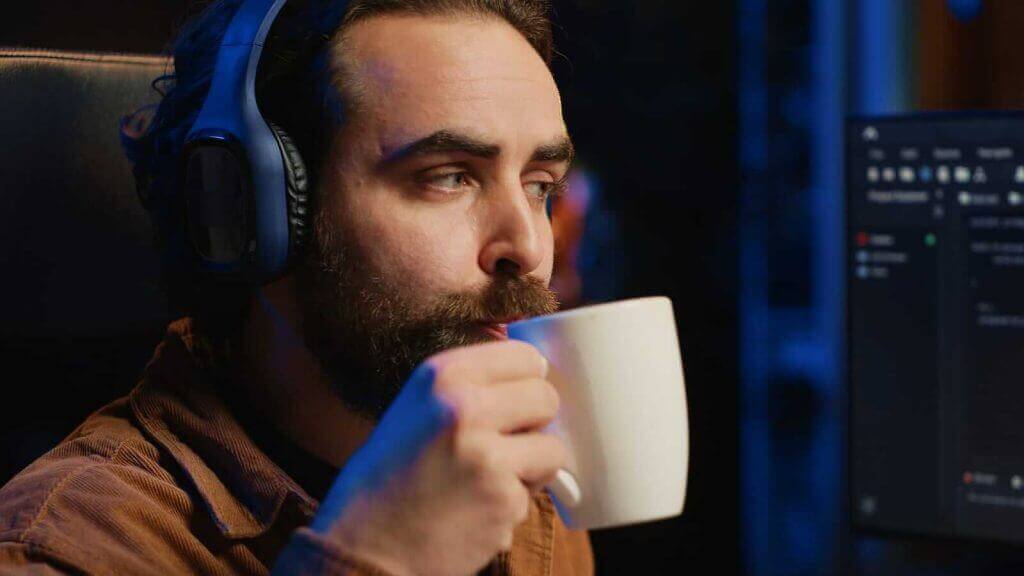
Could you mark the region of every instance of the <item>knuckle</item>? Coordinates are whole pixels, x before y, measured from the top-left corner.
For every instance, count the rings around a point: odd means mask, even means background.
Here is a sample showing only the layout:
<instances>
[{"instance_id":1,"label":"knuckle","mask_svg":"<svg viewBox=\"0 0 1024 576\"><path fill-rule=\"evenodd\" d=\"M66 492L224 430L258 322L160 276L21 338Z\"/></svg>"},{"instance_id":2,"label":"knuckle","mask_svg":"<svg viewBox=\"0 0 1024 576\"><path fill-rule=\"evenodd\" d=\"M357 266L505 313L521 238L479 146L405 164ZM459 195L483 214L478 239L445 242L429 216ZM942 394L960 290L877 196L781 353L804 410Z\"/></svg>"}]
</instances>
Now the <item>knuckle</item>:
<instances>
[{"instance_id":1,"label":"knuckle","mask_svg":"<svg viewBox=\"0 0 1024 576\"><path fill-rule=\"evenodd\" d=\"M463 384L458 386L454 384L449 386L442 393L453 406L456 414L457 421L463 424L474 421L481 410L481 401L479 392L474 387Z\"/></svg>"},{"instance_id":2,"label":"knuckle","mask_svg":"<svg viewBox=\"0 0 1024 576\"><path fill-rule=\"evenodd\" d=\"M483 481L485 486L491 485L488 481L499 472L501 468L500 457L476 434L463 434L456 444L457 456L462 465L475 477Z\"/></svg>"},{"instance_id":3,"label":"knuckle","mask_svg":"<svg viewBox=\"0 0 1024 576\"><path fill-rule=\"evenodd\" d=\"M502 472L503 466L502 459L496 451L485 449L480 451L475 462L477 471L481 477L491 480L498 478Z\"/></svg>"},{"instance_id":4,"label":"knuckle","mask_svg":"<svg viewBox=\"0 0 1024 576\"><path fill-rule=\"evenodd\" d=\"M431 371L433 375L432 392L434 396L447 402L453 409L459 422L472 418L480 409L480 395L465 369L459 363L440 363L436 364L432 361L427 361L430 365L427 369Z\"/></svg>"},{"instance_id":5,"label":"knuckle","mask_svg":"<svg viewBox=\"0 0 1024 576\"><path fill-rule=\"evenodd\" d=\"M463 380L469 377L474 365L473 356L473 351L471 347L463 347L459 348L452 348L435 354L427 359L424 363L432 368L436 382L447 382Z\"/></svg>"},{"instance_id":6,"label":"knuckle","mask_svg":"<svg viewBox=\"0 0 1024 576\"><path fill-rule=\"evenodd\" d=\"M442 351L427 358L421 365L426 370L428 370L435 379L438 373L442 371L450 363L450 351Z\"/></svg>"},{"instance_id":7,"label":"knuckle","mask_svg":"<svg viewBox=\"0 0 1024 576\"><path fill-rule=\"evenodd\" d=\"M446 389L458 385L463 379L463 370L459 362L443 358L433 358L427 361L433 376L434 386L439 389Z\"/></svg>"}]
</instances>

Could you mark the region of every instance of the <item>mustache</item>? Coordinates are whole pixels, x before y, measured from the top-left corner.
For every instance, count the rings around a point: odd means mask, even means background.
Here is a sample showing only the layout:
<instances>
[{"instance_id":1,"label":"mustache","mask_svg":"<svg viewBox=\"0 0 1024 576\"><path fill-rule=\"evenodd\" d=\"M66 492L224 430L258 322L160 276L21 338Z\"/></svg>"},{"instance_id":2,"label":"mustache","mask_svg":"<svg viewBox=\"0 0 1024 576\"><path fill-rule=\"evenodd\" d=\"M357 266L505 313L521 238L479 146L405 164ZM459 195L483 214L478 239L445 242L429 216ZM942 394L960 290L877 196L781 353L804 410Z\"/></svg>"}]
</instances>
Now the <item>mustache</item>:
<instances>
[{"instance_id":1,"label":"mustache","mask_svg":"<svg viewBox=\"0 0 1024 576\"><path fill-rule=\"evenodd\" d=\"M492 282L481 291L451 294L443 297L432 313L428 315L431 323L452 326L483 322L492 322L515 318L523 318L552 313L558 310L560 304L555 293L540 279L530 276L516 276L506 275Z\"/></svg>"}]
</instances>

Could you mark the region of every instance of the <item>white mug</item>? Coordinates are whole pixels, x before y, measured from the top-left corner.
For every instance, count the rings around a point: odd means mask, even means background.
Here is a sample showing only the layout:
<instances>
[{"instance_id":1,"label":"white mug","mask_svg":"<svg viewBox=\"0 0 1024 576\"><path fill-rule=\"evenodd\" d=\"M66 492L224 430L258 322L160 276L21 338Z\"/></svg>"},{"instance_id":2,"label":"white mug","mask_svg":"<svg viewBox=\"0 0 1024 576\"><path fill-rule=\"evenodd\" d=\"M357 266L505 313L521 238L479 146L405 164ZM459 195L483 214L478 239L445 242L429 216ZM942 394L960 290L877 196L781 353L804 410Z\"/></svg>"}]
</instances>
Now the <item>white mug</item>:
<instances>
[{"instance_id":1,"label":"white mug","mask_svg":"<svg viewBox=\"0 0 1024 576\"><path fill-rule=\"evenodd\" d=\"M524 320L508 325L508 337L532 343L550 362L548 377L561 397L560 412L548 430L562 438L571 454L567 465L547 487L566 526L579 530L616 526L671 517L681 514L685 498L688 463L688 421L683 370L671 301L664 297L651 297L596 305Z\"/></svg>"}]
</instances>

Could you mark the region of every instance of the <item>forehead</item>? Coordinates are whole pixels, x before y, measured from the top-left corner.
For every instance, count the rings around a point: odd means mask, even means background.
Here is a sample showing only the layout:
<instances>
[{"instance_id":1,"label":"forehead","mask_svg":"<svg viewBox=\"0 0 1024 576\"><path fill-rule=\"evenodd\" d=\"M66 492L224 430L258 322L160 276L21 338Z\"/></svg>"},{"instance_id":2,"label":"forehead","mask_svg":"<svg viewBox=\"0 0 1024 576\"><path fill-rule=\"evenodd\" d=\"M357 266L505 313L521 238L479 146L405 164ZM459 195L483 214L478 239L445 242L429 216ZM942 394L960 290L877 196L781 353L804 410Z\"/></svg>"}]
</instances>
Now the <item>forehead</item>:
<instances>
[{"instance_id":1,"label":"forehead","mask_svg":"<svg viewBox=\"0 0 1024 576\"><path fill-rule=\"evenodd\" d=\"M346 81L352 84L342 89L356 100L355 121L374 128L382 146L432 133L440 129L458 130L510 147L534 145L565 133L558 90L546 64L521 34L510 25L496 17L467 14L455 16L390 15L370 18L354 25L346 32L342 47Z\"/></svg>"}]
</instances>

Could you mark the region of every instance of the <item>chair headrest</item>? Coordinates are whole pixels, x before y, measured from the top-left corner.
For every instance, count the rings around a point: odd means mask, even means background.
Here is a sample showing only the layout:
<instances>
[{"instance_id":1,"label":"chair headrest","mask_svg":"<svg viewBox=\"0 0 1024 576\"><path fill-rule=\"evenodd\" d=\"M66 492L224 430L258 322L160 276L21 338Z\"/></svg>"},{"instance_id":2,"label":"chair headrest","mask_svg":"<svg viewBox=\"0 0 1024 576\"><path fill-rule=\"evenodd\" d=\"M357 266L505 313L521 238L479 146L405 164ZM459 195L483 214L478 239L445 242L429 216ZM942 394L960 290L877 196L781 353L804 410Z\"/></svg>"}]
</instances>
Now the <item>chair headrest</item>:
<instances>
[{"instance_id":1,"label":"chair headrest","mask_svg":"<svg viewBox=\"0 0 1024 576\"><path fill-rule=\"evenodd\" d=\"M7 360L21 353L64 366L103 369L113 360L97 359L97 351L108 350L102 354L146 353L159 338L167 321L166 299L159 285L159 259L155 249L155 231L137 198L130 165L121 152L118 123L123 116L160 97L150 87L151 81L169 68L164 57L0 49L0 264L3 270L0 294L0 351Z\"/></svg>"}]
</instances>

